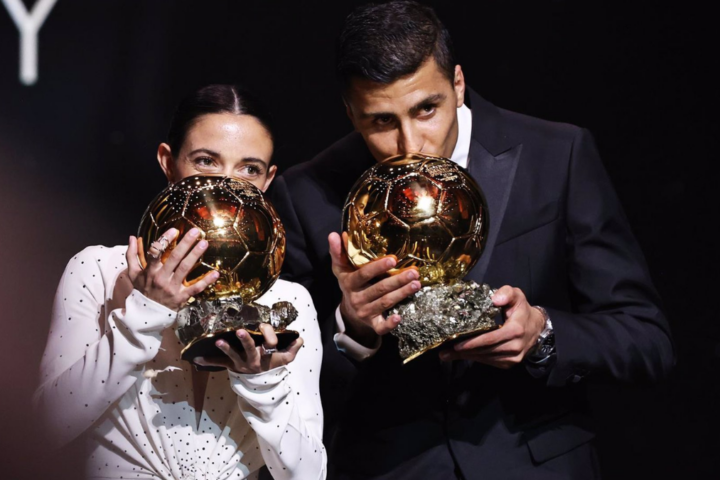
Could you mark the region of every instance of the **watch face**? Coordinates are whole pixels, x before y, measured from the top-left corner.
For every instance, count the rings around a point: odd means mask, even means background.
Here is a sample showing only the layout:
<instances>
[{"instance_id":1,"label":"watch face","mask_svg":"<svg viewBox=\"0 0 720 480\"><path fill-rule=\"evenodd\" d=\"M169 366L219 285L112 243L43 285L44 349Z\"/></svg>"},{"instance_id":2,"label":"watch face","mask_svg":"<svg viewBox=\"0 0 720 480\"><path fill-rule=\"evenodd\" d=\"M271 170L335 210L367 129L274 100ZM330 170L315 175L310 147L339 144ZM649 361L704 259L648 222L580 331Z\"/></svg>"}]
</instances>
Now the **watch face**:
<instances>
[{"instance_id":1,"label":"watch face","mask_svg":"<svg viewBox=\"0 0 720 480\"><path fill-rule=\"evenodd\" d=\"M538 351L539 354L545 356L551 355L555 350L555 344L554 333L551 332L547 337L543 339L539 348Z\"/></svg>"}]
</instances>

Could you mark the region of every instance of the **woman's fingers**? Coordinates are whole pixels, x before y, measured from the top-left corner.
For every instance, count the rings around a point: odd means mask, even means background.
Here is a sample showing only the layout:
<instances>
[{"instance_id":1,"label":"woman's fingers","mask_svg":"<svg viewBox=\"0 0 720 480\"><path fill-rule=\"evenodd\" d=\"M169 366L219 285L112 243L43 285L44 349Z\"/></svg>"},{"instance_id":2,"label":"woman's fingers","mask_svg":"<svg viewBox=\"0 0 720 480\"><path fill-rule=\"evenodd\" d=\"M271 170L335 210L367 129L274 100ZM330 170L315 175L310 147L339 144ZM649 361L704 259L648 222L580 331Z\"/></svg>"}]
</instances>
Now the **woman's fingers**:
<instances>
[{"instance_id":1,"label":"woman's fingers","mask_svg":"<svg viewBox=\"0 0 720 480\"><path fill-rule=\"evenodd\" d=\"M208 246L208 242L205 240L200 240L182 260L173 273L172 282L177 285L182 284L188 274L197 263L205 252Z\"/></svg>"},{"instance_id":2,"label":"woman's fingers","mask_svg":"<svg viewBox=\"0 0 720 480\"><path fill-rule=\"evenodd\" d=\"M223 340L216 340L215 345L224 353L225 353L235 366L236 371L244 362L239 352L225 341Z\"/></svg>"},{"instance_id":3,"label":"woman's fingers","mask_svg":"<svg viewBox=\"0 0 720 480\"><path fill-rule=\"evenodd\" d=\"M135 282L136 279L141 272L142 268L139 262L137 240L133 235L129 237L127 252L126 250L126 260L128 267L128 274L131 282Z\"/></svg>"},{"instance_id":4,"label":"woman's fingers","mask_svg":"<svg viewBox=\"0 0 720 480\"><path fill-rule=\"evenodd\" d=\"M216 271L212 271L207 273L202 277L195 281L188 287L183 287L188 298L192 297L197 295L204 290L210 285L217 281L220 275L220 273Z\"/></svg>"},{"instance_id":5,"label":"woman's fingers","mask_svg":"<svg viewBox=\"0 0 720 480\"><path fill-rule=\"evenodd\" d=\"M241 329L236 332L236 334L241 343L243 347L246 361L248 364L253 365L257 363L259 359L259 353L257 348L256 348L254 340L245 329Z\"/></svg>"},{"instance_id":6,"label":"woman's fingers","mask_svg":"<svg viewBox=\"0 0 720 480\"><path fill-rule=\"evenodd\" d=\"M271 363L269 368L274 368L291 363L293 361L303 345L305 341L300 337L295 340L284 350L273 354Z\"/></svg>"},{"instance_id":7,"label":"woman's fingers","mask_svg":"<svg viewBox=\"0 0 720 480\"><path fill-rule=\"evenodd\" d=\"M164 266L166 274L169 278L191 249L197 240L200 234L199 229L193 228L187 232L174 248L165 262ZM178 232L176 229L170 229L165 235L173 231L174 231L173 237L169 239L171 243L175 238Z\"/></svg>"},{"instance_id":8,"label":"woman's fingers","mask_svg":"<svg viewBox=\"0 0 720 480\"><path fill-rule=\"evenodd\" d=\"M269 349L276 349L278 344L277 336L272 326L265 323L261 323L259 327L264 339L263 344L266 350Z\"/></svg>"}]
</instances>

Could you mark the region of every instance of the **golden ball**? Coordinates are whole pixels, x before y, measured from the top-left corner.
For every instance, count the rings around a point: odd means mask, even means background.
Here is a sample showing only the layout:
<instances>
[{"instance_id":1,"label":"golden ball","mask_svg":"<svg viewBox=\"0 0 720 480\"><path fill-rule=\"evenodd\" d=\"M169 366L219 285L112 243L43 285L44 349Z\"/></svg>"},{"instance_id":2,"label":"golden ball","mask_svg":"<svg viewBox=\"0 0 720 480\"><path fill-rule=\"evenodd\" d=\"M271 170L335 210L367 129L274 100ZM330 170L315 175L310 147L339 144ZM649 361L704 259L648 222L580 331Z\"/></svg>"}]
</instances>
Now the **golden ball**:
<instances>
[{"instance_id":1,"label":"golden ball","mask_svg":"<svg viewBox=\"0 0 720 480\"><path fill-rule=\"evenodd\" d=\"M231 177L208 175L198 175L186 178L165 188L149 205L141 221L138 233L146 253L154 241L170 228L176 228L179 232L174 241L169 244L162 257L164 262L185 233L194 227L200 231L200 239L208 240L208 248L186 278L186 284L190 284L214 269L221 273L217 282L198 295L198 299L213 299L240 296L246 304L258 298L268 290L279 276L285 253L285 232L276 212L260 190L251 183Z\"/></svg>"},{"instance_id":2,"label":"golden ball","mask_svg":"<svg viewBox=\"0 0 720 480\"><path fill-rule=\"evenodd\" d=\"M347 198L343 213L343 231L348 233L348 257L354 266L359 267L375 259L388 255L396 255L398 262L391 274L409 267L417 267L422 285L450 283L465 276L479 259L484 246L487 228L487 207L480 188L467 171L448 159L428 155L408 154L390 158L371 167L356 182Z\"/></svg>"}]
</instances>

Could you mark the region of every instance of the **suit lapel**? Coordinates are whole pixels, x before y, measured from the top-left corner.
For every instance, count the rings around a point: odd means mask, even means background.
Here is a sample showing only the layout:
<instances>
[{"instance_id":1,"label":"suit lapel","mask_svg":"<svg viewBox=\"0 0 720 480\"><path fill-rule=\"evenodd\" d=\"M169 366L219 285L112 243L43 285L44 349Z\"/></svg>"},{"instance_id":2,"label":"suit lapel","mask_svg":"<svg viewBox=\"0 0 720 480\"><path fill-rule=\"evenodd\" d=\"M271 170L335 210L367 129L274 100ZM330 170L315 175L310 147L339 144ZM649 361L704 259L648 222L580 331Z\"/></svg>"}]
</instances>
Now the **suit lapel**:
<instances>
[{"instance_id":1,"label":"suit lapel","mask_svg":"<svg viewBox=\"0 0 720 480\"><path fill-rule=\"evenodd\" d=\"M488 208L488 222L489 226L484 250L478 262L466 278L481 283L487 270L502 223L512 188L514 177L522 150L522 144L496 157L493 156L473 139L471 143L469 162L469 172L478 183L484 194Z\"/></svg>"},{"instance_id":2,"label":"suit lapel","mask_svg":"<svg viewBox=\"0 0 720 480\"><path fill-rule=\"evenodd\" d=\"M470 90L469 97L473 116L472 135L468 161L468 170L483 191L488 207L488 224L487 237L484 250L478 262L465 278L482 283L493 253L494 247L502 224L523 146L503 129L502 117L497 107L486 101Z\"/></svg>"}]
</instances>

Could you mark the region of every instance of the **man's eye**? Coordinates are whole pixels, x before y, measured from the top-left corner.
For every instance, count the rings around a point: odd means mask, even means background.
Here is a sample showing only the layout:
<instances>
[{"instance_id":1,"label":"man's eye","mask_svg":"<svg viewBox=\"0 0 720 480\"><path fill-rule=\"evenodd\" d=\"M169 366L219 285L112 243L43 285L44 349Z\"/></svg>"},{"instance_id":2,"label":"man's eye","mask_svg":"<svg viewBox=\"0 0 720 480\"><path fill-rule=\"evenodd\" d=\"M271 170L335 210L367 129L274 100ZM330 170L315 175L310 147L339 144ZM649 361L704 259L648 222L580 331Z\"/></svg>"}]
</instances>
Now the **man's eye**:
<instances>
[{"instance_id":1,"label":"man's eye","mask_svg":"<svg viewBox=\"0 0 720 480\"><path fill-rule=\"evenodd\" d=\"M425 105L421 107L421 114L426 116L432 114L435 110L435 105Z\"/></svg>"},{"instance_id":2,"label":"man's eye","mask_svg":"<svg viewBox=\"0 0 720 480\"><path fill-rule=\"evenodd\" d=\"M390 116L380 116L375 118L375 122L377 125L384 126L389 125L392 121L392 117Z\"/></svg>"}]
</instances>

